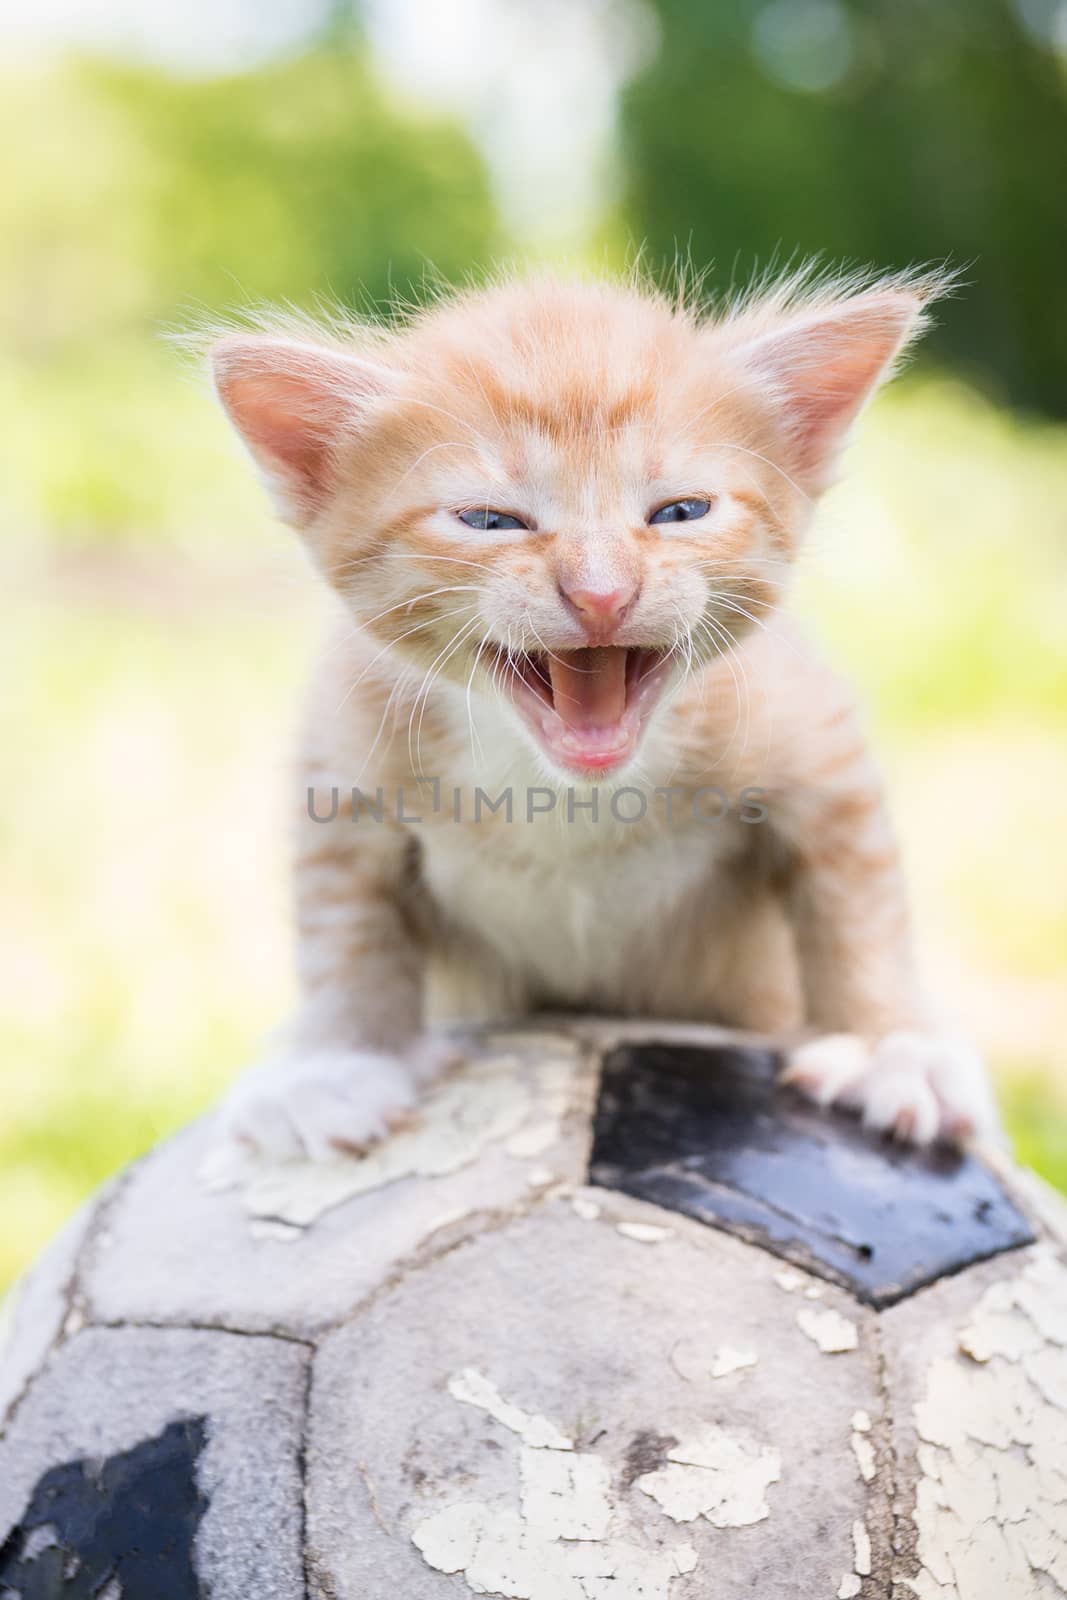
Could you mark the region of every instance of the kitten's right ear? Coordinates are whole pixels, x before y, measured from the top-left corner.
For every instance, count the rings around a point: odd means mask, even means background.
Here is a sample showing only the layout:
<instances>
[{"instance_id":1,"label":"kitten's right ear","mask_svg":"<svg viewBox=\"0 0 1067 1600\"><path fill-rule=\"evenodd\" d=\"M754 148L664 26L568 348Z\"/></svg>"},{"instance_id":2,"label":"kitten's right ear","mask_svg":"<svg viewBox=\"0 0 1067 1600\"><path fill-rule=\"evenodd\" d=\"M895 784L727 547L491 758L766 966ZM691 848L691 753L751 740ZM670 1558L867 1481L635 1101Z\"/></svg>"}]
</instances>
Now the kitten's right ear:
<instances>
[{"instance_id":1,"label":"kitten's right ear","mask_svg":"<svg viewBox=\"0 0 1067 1600\"><path fill-rule=\"evenodd\" d=\"M733 336L739 339L739 353L749 372L765 388L780 411L791 439L794 469L802 485L811 492L821 492L831 480L833 468L854 420L900 354L923 324L924 311L935 290L933 279L912 284L889 284L772 316L767 327L758 327L745 340L746 316L738 318Z\"/></svg>"},{"instance_id":2,"label":"kitten's right ear","mask_svg":"<svg viewBox=\"0 0 1067 1600\"><path fill-rule=\"evenodd\" d=\"M345 437L357 432L373 401L397 390L397 375L378 363L338 350L278 337L234 334L218 340L209 350L213 379L220 402L252 456L280 517L296 527L306 527L326 504L333 486L337 450Z\"/></svg>"}]
</instances>

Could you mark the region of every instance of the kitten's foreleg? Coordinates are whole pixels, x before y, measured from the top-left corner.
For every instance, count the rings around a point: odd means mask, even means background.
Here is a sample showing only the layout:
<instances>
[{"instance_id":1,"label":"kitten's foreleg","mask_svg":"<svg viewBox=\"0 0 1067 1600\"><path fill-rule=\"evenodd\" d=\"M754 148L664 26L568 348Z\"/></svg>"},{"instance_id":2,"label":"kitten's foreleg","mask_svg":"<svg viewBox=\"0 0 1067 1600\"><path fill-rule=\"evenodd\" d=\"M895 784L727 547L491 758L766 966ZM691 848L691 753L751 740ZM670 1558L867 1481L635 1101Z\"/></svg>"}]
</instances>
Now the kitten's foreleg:
<instances>
[{"instance_id":1,"label":"kitten's foreleg","mask_svg":"<svg viewBox=\"0 0 1067 1600\"><path fill-rule=\"evenodd\" d=\"M819 1034L793 1052L784 1077L821 1104L838 1103L858 1109L867 1125L922 1144L937 1138L963 1139L996 1135L998 1120L985 1068L971 1046L939 1024L922 996L914 968L905 882L876 776L865 763L856 773L861 781L805 800L803 826L794 836L795 865L790 902L809 1023Z\"/></svg>"},{"instance_id":2,"label":"kitten's foreleg","mask_svg":"<svg viewBox=\"0 0 1067 1600\"><path fill-rule=\"evenodd\" d=\"M295 1018L278 1033L266 1057L240 1077L221 1106L228 1135L276 1157L326 1159L342 1151L360 1150L408 1119L420 1087L446 1064L448 1050L422 1038L423 949L417 926L416 888L409 839L393 825L338 815L329 824L301 821L294 880L298 918L298 965L303 998Z\"/></svg>"}]
</instances>

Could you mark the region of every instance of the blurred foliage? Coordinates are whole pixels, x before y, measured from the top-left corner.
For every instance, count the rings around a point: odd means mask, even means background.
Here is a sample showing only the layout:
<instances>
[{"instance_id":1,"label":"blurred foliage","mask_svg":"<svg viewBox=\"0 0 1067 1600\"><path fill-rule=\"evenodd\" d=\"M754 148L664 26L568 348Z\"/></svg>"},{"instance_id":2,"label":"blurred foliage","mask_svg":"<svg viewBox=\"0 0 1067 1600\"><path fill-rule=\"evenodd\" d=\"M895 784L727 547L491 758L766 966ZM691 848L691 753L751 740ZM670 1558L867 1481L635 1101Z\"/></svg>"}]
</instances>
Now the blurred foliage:
<instances>
[{"instance_id":1,"label":"blurred foliage","mask_svg":"<svg viewBox=\"0 0 1067 1600\"><path fill-rule=\"evenodd\" d=\"M5 151L0 220L6 247L0 260L0 316L6 341L31 354L147 325L182 312L265 300L307 302L318 292L352 303L385 299L393 287L405 290L429 270L456 277L493 247L494 217L481 161L455 125L391 100L356 49L312 54L234 76L197 78L99 60L70 60L37 73L7 74L0 97L0 130Z\"/></svg>"},{"instance_id":2,"label":"blurred foliage","mask_svg":"<svg viewBox=\"0 0 1067 1600\"><path fill-rule=\"evenodd\" d=\"M0 478L0 526L70 539L175 534L207 516L218 523L229 508L217 497L225 472L215 422L162 336L165 330L262 301L313 305L317 295L365 308L421 289L428 274L454 278L493 253L496 226L482 163L456 126L391 100L354 47L316 53L236 76L196 78L94 60L71 60L34 73L7 74L0 86L0 343L0 427L11 466Z\"/></svg>"},{"instance_id":3,"label":"blurred foliage","mask_svg":"<svg viewBox=\"0 0 1067 1600\"><path fill-rule=\"evenodd\" d=\"M99 1182L210 1104L284 1009L292 992L287 906L284 781L300 664L310 651L309 573L280 557L237 560L224 548L198 562L183 554L70 560L23 586L20 604L5 611L3 641L11 691L0 697L0 743L29 757L30 782L8 786L0 819L0 946L0 1054L3 1088L0 1154L0 1289Z\"/></svg>"},{"instance_id":4,"label":"blurred foliage","mask_svg":"<svg viewBox=\"0 0 1067 1600\"><path fill-rule=\"evenodd\" d=\"M239 300L301 301L318 292L350 304L383 302L394 288L403 291L438 270L446 279L460 275L491 244L492 214L482 165L456 126L392 105L358 51L338 50L307 56L240 76L203 79L173 78L159 72L96 65L88 80L125 121L143 170L132 175L131 204L143 222L144 266L159 308L198 302L212 308Z\"/></svg>"},{"instance_id":5,"label":"blurred foliage","mask_svg":"<svg viewBox=\"0 0 1067 1600\"><path fill-rule=\"evenodd\" d=\"M1038 1066L1031 1066L1027 1074L1009 1079L1001 1091L1002 1110L1011 1132L1015 1158L1024 1165L1031 1167L1067 1194L1067 1097L1050 1096L1047 1074Z\"/></svg>"},{"instance_id":6,"label":"blurred foliage","mask_svg":"<svg viewBox=\"0 0 1067 1600\"><path fill-rule=\"evenodd\" d=\"M264 531L270 519L252 474L233 471L237 453L199 375L189 370L182 357L150 332L141 338L116 336L82 344L61 342L46 352L0 361L0 433L9 465L0 478L0 530L9 547L21 544L38 555L44 546L193 543L224 529L229 541L246 541Z\"/></svg>"},{"instance_id":7,"label":"blurred foliage","mask_svg":"<svg viewBox=\"0 0 1067 1600\"><path fill-rule=\"evenodd\" d=\"M900 384L881 395L846 461L843 481L823 503L816 548L804 555L802 568L815 567L819 621L831 631L886 726L914 741L939 729L1021 718L1057 726L1067 705L1067 435L1063 425L1023 420L959 383L941 379Z\"/></svg>"},{"instance_id":8,"label":"blurred foliage","mask_svg":"<svg viewBox=\"0 0 1067 1600\"><path fill-rule=\"evenodd\" d=\"M709 281L721 287L746 281L755 265L806 255L879 267L948 260L963 271L967 289L942 309L925 358L950 361L1012 402L1067 415L1067 319L1061 313L1063 262L1067 254L1067 80L1056 0L774 0L648 0L662 29L659 54L625 95L624 128L628 221L653 259L680 251L698 264L715 261Z\"/></svg>"}]
</instances>

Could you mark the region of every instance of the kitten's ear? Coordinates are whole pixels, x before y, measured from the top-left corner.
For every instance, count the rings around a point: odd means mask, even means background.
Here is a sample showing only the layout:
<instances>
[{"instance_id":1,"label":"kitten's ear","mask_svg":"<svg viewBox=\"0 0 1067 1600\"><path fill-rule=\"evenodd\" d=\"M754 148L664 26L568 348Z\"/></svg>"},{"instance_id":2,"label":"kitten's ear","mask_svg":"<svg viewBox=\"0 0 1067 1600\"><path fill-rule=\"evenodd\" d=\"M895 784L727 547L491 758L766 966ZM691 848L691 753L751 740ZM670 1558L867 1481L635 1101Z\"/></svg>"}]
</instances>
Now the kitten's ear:
<instances>
[{"instance_id":1,"label":"kitten's ear","mask_svg":"<svg viewBox=\"0 0 1067 1600\"><path fill-rule=\"evenodd\" d=\"M395 391L398 379L387 367L345 352L279 337L236 334L219 339L210 350L211 369L219 400L252 456L279 515L294 526L305 527L326 504L333 484L333 471L338 445L359 427L374 400Z\"/></svg>"},{"instance_id":2,"label":"kitten's ear","mask_svg":"<svg viewBox=\"0 0 1067 1600\"><path fill-rule=\"evenodd\" d=\"M812 492L825 488L850 427L875 389L888 375L896 358L921 329L926 296L919 290L887 286L793 314L772 323L740 345L739 353L750 373L766 387L783 414L793 445L796 476Z\"/></svg>"}]
</instances>

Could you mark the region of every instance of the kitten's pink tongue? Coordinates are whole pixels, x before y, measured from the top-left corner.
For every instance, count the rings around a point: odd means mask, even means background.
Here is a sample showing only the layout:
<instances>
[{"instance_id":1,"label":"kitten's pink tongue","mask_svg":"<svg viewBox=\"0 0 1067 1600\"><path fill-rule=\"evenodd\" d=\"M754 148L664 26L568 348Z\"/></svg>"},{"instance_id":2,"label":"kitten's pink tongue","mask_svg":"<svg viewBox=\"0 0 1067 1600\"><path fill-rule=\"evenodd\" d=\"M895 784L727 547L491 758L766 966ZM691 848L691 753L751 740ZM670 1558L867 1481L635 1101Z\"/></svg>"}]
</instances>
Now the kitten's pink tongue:
<instances>
[{"instance_id":1,"label":"kitten's pink tongue","mask_svg":"<svg viewBox=\"0 0 1067 1600\"><path fill-rule=\"evenodd\" d=\"M626 709L626 681L627 649L620 647L602 647L552 653L548 659L555 711L563 722L573 729L610 728L621 720Z\"/></svg>"}]
</instances>

